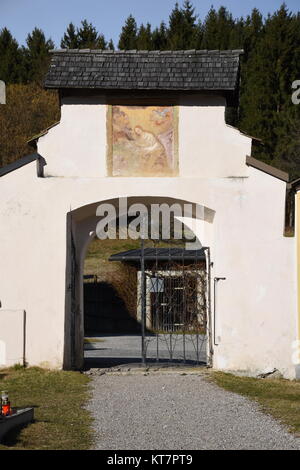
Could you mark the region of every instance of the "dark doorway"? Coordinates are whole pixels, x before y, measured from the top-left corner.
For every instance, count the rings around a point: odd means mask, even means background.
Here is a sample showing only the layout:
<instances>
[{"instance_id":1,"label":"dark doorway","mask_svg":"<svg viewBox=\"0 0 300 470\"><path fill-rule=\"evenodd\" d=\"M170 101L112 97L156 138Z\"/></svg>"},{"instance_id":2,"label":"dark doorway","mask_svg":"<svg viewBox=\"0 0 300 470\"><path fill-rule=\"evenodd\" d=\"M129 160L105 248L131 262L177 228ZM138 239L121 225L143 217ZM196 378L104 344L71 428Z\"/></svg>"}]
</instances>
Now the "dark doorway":
<instances>
[{"instance_id":1,"label":"dark doorway","mask_svg":"<svg viewBox=\"0 0 300 470\"><path fill-rule=\"evenodd\" d=\"M141 330L140 325L129 313L123 300L122 300L113 286L105 282L98 281L97 276L87 276L84 283L84 320L85 336L106 335L140 334Z\"/></svg>"}]
</instances>

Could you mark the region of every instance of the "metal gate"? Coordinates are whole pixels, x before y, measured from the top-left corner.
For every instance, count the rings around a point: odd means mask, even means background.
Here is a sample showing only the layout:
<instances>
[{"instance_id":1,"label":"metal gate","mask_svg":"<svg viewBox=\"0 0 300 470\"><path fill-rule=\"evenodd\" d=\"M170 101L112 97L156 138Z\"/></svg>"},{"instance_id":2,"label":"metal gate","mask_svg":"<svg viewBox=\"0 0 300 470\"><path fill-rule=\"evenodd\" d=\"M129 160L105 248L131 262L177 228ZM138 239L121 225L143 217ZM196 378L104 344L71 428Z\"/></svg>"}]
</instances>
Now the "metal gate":
<instances>
[{"instance_id":1,"label":"metal gate","mask_svg":"<svg viewBox=\"0 0 300 470\"><path fill-rule=\"evenodd\" d=\"M210 363L210 293L210 270L209 249L205 248L198 250L187 250L170 245L164 248L146 248L142 240L141 253L141 263L139 280L140 288L138 303L138 310L142 328L142 364L158 363L196 365Z\"/></svg>"}]
</instances>

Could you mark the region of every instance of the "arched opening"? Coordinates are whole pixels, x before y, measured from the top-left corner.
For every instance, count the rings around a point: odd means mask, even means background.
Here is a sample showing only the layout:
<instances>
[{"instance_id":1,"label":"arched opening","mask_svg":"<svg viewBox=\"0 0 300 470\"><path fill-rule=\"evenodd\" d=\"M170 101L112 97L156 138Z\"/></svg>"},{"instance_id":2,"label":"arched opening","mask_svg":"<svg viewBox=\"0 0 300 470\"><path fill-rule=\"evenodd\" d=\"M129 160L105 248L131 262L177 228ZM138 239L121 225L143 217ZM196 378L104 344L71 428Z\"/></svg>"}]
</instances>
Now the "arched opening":
<instances>
[{"instance_id":1,"label":"arched opening","mask_svg":"<svg viewBox=\"0 0 300 470\"><path fill-rule=\"evenodd\" d=\"M99 216L97 209L103 203L97 203L82 207L68 214L66 317L66 329L65 368L82 368L84 363L84 337L86 336L85 348L93 353L86 353L87 358L95 357L93 362L105 367L131 361L199 363L210 362L212 353L210 308L210 272L209 245L199 247L199 241L210 240L214 211L196 204L170 198L139 197L127 199L125 211L123 198L103 202L117 208L117 238L113 240L98 240L97 235ZM132 217L129 207L143 204L151 214L152 205L177 205L186 210L183 217L173 217L173 221L180 220L190 234L188 238L178 239L174 236L167 239L159 234L159 238L152 238L153 217L148 218L147 225L150 235L146 240L132 239L128 231L126 239L119 239L120 219L126 214L130 224ZM180 351L175 351L175 345L180 345Z\"/></svg>"}]
</instances>

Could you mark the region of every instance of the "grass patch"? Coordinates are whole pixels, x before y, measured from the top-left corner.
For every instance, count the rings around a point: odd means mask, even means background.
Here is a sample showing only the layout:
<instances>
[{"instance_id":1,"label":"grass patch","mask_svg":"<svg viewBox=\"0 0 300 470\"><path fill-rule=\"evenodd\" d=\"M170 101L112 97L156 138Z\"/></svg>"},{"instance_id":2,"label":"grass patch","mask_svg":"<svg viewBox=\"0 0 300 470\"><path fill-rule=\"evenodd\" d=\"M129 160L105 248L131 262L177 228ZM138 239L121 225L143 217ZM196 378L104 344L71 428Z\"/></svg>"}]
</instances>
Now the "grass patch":
<instances>
[{"instance_id":1,"label":"grass patch","mask_svg":"<svg viewBox=\"0 0 300 470\"><path fill-rule=\"evenodd\" d=\"M140 240L134 240L130 239L122 240L116 239L118 240L100 240L96 238L89 245L84 264L84 275L96 275L104 282L109 274L113 275L115 272L119 272L122 263L118 262L110 262L109 259L111 255L135 249L140 249L141 245ZM172 240L168 242L161 241L154 243L150 240L146 240L146 247L161 247L173 247L184 246L182 240Z\"/></svg>"},{"instance_id":2,"label":"grass patch","mask_svg":"<svg viewBox=\"0 0 300 470\"><path fill-rule=\"evenodd\" d=\"M89 378L79 372L51 371L35 368L12 368L0 371L0 390L8 390L12 407L34 407L34 414L35 422L16 432L12 431L5 436L5 440L0 445L0 450L11 449L52 450L82 450L89 449L91 445L91 418L89 412L82 408L89 396L88 384Z\"/></svg>"},{"instance_id":3,"label":"grass patch","mask_svg":"<svg viewBox=\"0 0 300 470\"><path fill-rule=\"evenodd\" d=\"M300 381L291 381L283 379L261 379L233 376L235 375L219 372L211 372L211 379L219 386L227 390L247 397L258 402L264 412L268 413L288 427L289 431L293 432L300 437Z\"/></svg>"}]
</instances>

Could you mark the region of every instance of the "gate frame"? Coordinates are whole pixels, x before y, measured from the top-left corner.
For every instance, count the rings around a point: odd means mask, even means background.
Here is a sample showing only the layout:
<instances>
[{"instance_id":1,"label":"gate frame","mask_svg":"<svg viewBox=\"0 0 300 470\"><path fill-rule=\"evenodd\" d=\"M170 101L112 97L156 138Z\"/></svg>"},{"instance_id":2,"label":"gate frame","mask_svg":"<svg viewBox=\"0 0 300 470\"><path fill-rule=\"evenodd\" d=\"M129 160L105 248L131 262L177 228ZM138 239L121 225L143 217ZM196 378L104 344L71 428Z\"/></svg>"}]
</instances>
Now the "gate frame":
<instances>
[{"instance_id":1,"label":"gate frame","mask_svg":"<svg viewBox=\"0 0 300 470\"><path fill-rule=\"evenodd\" d=\"M206 297L205 295L206 303L206 331L205 335L207 340L206 351L206 366L212 369L213 363L213 356L214 352L213 345L212 322L211 299L211 268L212 266L209 247L203 247L203 251L205 252L206 266ZM146 281L147 273L145 269L145 241L143 236L141 236L141 274L140 278L141 286L141 341L142 365L146 366L147 362L145 342L146 336L147 314L147 298L146 291L147 283ZM141 233L143 233L142 229Z\"/></svg>"}]
</instances>

